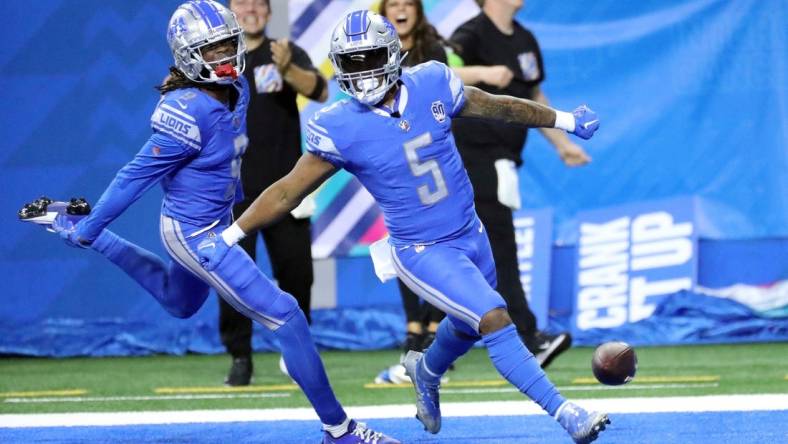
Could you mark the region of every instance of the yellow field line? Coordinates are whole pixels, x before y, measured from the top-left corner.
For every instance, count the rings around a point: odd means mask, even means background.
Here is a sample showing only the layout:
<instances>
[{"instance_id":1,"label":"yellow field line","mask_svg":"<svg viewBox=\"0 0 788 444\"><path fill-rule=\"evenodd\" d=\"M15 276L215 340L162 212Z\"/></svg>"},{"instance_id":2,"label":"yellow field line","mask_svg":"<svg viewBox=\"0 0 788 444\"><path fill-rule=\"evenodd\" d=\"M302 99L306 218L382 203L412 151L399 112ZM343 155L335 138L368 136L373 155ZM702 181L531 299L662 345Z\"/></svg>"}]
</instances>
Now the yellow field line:
<instances>
[{"instance_id":1,"label":"yellow field line","mask_svg":"<svg viewBox=\"0 0 788 444\"><path fill-rule=\"evenodd\" d=\"M683 376L636 376L633 381L637 383L670 383L693 382L715 382L720 380L720 376L716 375L687 375ZM581 377L572 380L572 384L598 384L598 381L592 377Z\"/></svg>"},{"instance_id":2,"label":"yellow field line","mask_svg":"<svg viewBox=\"0 0 788 444\"><path fill-rule=\"evenodd\" d=\"M675 383L698 382L716 382L720 380L720 376L714 375L687 375L685 376L646 376L636 377L633 382L640 383ZM455 381L441 384L442 387L466 388L467 387L497 387L509 385L508 381L502 380ZM362 386L367 389L376 389L409 388L413 386L409 383L393 384L378 384L370 383ZM598 384L597 380L591 376L572 379L572 384ZM788 379L788 374L785 378Z\"/></svg>"},{"instance_id":3,"label":"yellow field line","mask_svg":"<svg viewBox=\"0 0 788 444\"><path fill-rule=\"evenodd\" d=\"M8 398L15 397L13 398L26 397L40 397L63 396L75 396L87 394L89 392L84 389L67 389L63 390L50 390L28 391L6 392L0 392L0 397Z\"/></svg>"},{"instance_id":4,"label":"yellow field line","mask_svg":"<svg viewBox=\"0 0 788 444\"><path fill-rule=\"evenodd\" d=\"M506 380L479 380L477 381L462 381L448 382L441 384L441 387L448 388L479 387L496 387L510 385ZM412 388L411 383L391 384L378 384L370 383L364 385L364 388L371 389L380 389L403 388Z\"/></svg>"},{"instance_id":5,"label":"yellow field line","mask_svg":"<svg viewBox=\"0 0 788 444\"><path fill-rule=\"evenodd\" d=\"M162 387L154 389L155 394L198 394L221 393L256 393L263 392L286 391L299 390L298 386L294 384L283 384L281 385L266 385L256 386L234 387Z\"/></svg>"}]
</instances>

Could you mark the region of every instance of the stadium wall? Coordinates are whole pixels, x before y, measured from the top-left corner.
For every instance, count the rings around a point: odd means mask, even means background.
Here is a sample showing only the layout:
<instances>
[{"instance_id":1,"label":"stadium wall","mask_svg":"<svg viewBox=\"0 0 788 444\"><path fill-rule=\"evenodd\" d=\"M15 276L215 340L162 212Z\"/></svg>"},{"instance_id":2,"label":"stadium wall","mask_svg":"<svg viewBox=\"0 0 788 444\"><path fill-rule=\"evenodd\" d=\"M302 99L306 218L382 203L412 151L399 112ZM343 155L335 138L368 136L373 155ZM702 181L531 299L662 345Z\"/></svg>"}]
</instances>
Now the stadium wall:
<instances>
[{"instance_id":1,"label":"stadium wall","mask_svg":"<svg viewBox=\"0 0 788 444\"><path fill-rule=\"evenodd\" d=\"M611 336L642 343L788 339L785 312L788 272L788 72L786 67L788 3L778 0L738 0L646 1L633 4L607 0L590 4L529 1L517 17L538 36L545 56L547 76L543 88L556 107L570 109L582 102L590 104L602 118L602 129L592 141L583 144L595 160L588 168L566 169L546 142L534 134L525 153L521 189L526 208L552 208L554 217L549 300L550 328L570 326L574 305L579 212L689 195L703 202L697 235L697 286L667 298L641 331L629 324L622 330L582 332L580 342L590 344ZM192 320L170 319L140 287L95 254L69 249L45 231L16 222L15 210L42 194L57 198L83 196L94 202L119 168L129 160L149 135L148 119L158 97L153 88L164 76L171 60L164 37L167 20L178 1L135 2L50 0L6 5L0 66L4 78L0 188L4 239L0 251L5 290L0 307L0 352L52 356L204 352L221 352L216 326L216 302L212 297ZM366 254L367 244L382 235L378 217L360 217L345 239L330 239L317 266L315 333L321 346L352 349L393 346L403 333L403 317L394 285L377 283ZM326 34L342 11L373 5L371 1L317 0L289 2L292 37L309 52L314 63L329 75ZM161 192L153 189L112 225L125 237L163 255L156 233ZM477 11L474 1L427 0L426 14L444 35ZM343 206L341 190L356 186L349 176L339 175L320 192L314 234L317 242L332 211ZM711 319L710 312L721 315L689 332L668 336L654 326ZM258 350L276 347L262 330L254 338ZM302 103L303 117L316 110L316 104ZM333 100L342 97L333 83L330 90Z\"/></svg>"}]
</instances>

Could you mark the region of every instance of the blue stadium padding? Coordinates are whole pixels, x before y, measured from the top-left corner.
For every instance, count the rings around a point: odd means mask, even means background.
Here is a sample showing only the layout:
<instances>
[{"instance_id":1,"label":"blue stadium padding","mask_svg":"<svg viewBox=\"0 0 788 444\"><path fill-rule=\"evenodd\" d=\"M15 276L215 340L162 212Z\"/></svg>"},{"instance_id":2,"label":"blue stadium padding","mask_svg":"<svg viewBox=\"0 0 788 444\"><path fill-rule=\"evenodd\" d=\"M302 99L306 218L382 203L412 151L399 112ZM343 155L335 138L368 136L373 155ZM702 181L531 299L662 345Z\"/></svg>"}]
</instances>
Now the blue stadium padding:
<instances>
[{"instance_id":1,"label":"blue stadium padding","mask_svg":"<svg viewBox=\"0 0 788 444\"><path fill-rule=\"evenodd\" d=\"M730 286L738 283L756 285L769 283L788 278L788 238L770 239L736 240L717 241L701 239L699 245L699 259L698 280L703 286L713 288Z\"/></svg>"},{"instance_id":2,"label":"blue stadium padding","mask_svg":"<svg viewBox=\"0 0 788 444\"><path fill-rule=\"evenodd\" d=\"M181 355L189 352L214 354L226 352L218 336L218 303L212 295L203 307L193 318L186 320L172 318L155 306L152 314L145 320L131 321L121 317L108 317L92 319L62 318L48 318L38 322L11 326L6 323L0 323L0 354L16 354L34 356L65 357L76 356L116 356L145 355L161 353ZM404 314L400 305L386 305L368 308L343 308L313 311L311 330L319 349L367 350L396 347L404 338ZM278 351L278 344L273 335L265 328L255 324L253 335L253 348L257 351Z\"/></svg>"},{"instance_id":3,"label":"blue stadium padding","mask_svg":"<svg viewBox=\"0 0 788 444\"><path fill-rule=\"evenodd\" d=\"M595 346L606 341L623 340L635 345L697 344L775 341L785 341L788 337L788 316L777 318L762 316L743 304L727 299L708 296L687 291L683 291L666 297L658 306L650 318L611 329L592 329L576 332L573 337L575 345Z\"/></svg>"},{"instance_id":4,"label":"blue stadium padding","mask_svg":"<svg viewBox=\"0 0 788 444\"><path fill-rule=\"evenodd\" d=\"M555 207L557 247L553 253L550 316L559 321L571 299L575 232L574 216L578 211L616 204L686 195L700 196L702 216L698 284L713 288L740 283L765 284L788 278L788 223L787 176L788 93L784 55L788 53L788 4L782 0L693 0L645 1L623 7L617 0L603 0L592 3L528 2L518 16L534 31L544 50L547 75L544 90L558 108L569 109L585 101L598 111L603 123L597 137L583 144L595 160L587 167L569 170L534 131L525 154L521 187L525 208ZM94 202L116 172L134 154L149 135L148 120L158 97L152 87L161 81L172 61L164 37L168 18L180 0L145 2L52 0L45 2L10 2L4 6L4 44L0 59L4 82L0 118L3 146L0 150L0 203L4 240L0 252L4 291L0 303L0 352L55 356L219 351L215 300L210 300L192 320L173 321L139 287L97 255L68 248L42 229L17 222L15 212L25 203L43 194L62 199L81 195ZM367 259L338 264L337 291L340 309L368 309L363 313L379 317L375 324L360 320L358 327L381 329L377 332L357 332L346 322L333 324L334 313L325 314L326 327L315 326L319 344L329 347L391 346L397 340L383 336L404 329L395 285L378 285ZM121 236L163 255L158 238L159 191L150 191L112 226ZM275 347L261 336L254 337L257 349Z\"/></svg>"},{"instance_id":5,"label":"blue stadium padding","mask_svg":"<svg viewBox=\"0 0 788 444\"><path fill-rule=\"evenodd\" d=\"M93 265L102 271L103 279L99 280L106 296L93 298L78 311L75 307L89 299L76 285L59 294L48 293L48 286L39 287L37 277L30 276L30 292L41 291L48 295L44 306L28 306L22 297L5 299L18 305L0 304L0 352L40 356L127 355L158 353L182 354L188 352L223 353L217 331L217 302L212 295L195 316L187 321L170 318L146 293L129 282L129 278L102 261ZM667 299L651 320L603 333L585 334L575 339L578 344L594 345L605 338L623 339L639 344L779 340L788 340L788 317L766 318L735 302L696 294L682 293ZM378 285L370 260L363 258L347 258L336 261L340 276L339 309L313 311L313 332L319 347L341 349L370 349L396 346L404 338L404 319L396 284ZM785 279L784 261L774 264L778 254L785 250L786 242L701 241L699 284L708 287L722 287L739 282L761 284ZM552 291L549 330L567 329L572 305L572 284L575 247L555 247L553 253ZM253 344L256 350L277 350L276 343L268 332L256 325ZM55 244L53 250L59 249L77 258L86 253ZM722 280L714 271L721 268L730 270L730 280ZM672 335L664 331L663 325L681 326ZM74 261L56 262L50 265L60 270ZM127 287L130 291L109 296L114 289ZM373 291L374 297L360 291L351 293L351 289ZM756 273L757 281L747 277L749 272ZM41 236L52 236L39 229Z\"/></svg>"}]
</instances>

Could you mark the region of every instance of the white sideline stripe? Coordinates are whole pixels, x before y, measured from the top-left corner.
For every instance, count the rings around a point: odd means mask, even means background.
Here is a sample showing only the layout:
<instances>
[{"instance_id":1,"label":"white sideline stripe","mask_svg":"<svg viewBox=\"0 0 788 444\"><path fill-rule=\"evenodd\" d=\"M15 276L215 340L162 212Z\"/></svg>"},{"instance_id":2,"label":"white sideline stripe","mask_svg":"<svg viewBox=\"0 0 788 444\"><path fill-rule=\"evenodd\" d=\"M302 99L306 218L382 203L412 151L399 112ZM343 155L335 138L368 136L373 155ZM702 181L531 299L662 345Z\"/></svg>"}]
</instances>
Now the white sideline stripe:
<instances>
[{"instance_id":1,"label":"white sideline stripe","mask_svg":"<svg viewBox=\"0 0 788 444\"><path fill-rule=\"evenodd\" d=\"M188 423L212 423L258 421L303 420L319 420L311 408L285 409L163 411L135 412L41 414L0 414L0 428L74 426L97 426ZM677 397L642 397L580 400L579 404L588 409L613 413L721 412L726 411L767 411L788 410L788 394L763 394L759 395L724 395ZM442 403L443 417L536 415L545 413L532 401L494 401L488 402ZM412 418L415 412L415 405L401 405L347 407L348 416L361 419L382 418Z\"/></svg>"},{"instance_id":2,"label":"white sideline stripe","mask_svg":"<svg viewBox=\"0 0 788 444\"><path fill-rule=\"evenodd\" d=\"M25 398L15 397L4 399L2 403L15 403L19 404L26 403L84 402L106 402L129 401L171 400L190 400L213 399L265 398L275 398L290 397L291 393L257 393L255 394L210 394L188 395L168 395L146 396L118 396L100 397L96 396L88 397L65 397Z\"/></svg>"}]
</instances>

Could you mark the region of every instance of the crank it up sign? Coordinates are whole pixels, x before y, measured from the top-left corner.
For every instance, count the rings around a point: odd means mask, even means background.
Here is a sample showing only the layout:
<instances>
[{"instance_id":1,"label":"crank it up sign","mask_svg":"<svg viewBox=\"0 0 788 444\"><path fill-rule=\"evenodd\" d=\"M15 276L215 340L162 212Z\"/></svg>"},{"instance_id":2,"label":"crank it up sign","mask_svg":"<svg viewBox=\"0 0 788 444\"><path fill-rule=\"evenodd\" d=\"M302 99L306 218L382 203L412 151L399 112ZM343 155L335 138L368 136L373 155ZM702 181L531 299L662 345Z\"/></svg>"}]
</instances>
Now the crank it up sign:
<instances>
[{"instance_id":1,"label":"crank it up sign","mask_svg":"<svg viewBox=\"0 0 788 444\"><path fill-rule=\"evenodd\" d=\"M575 304L575 327L580 330L617 327L629 322L635 322L651 316L661 298L680 290L693 288L696 282L697 258L697 237L692 198L682 198L662 201L646 202L582 213L578 215L580 232L578 246Z\"/></svg>"}]
</instances>

